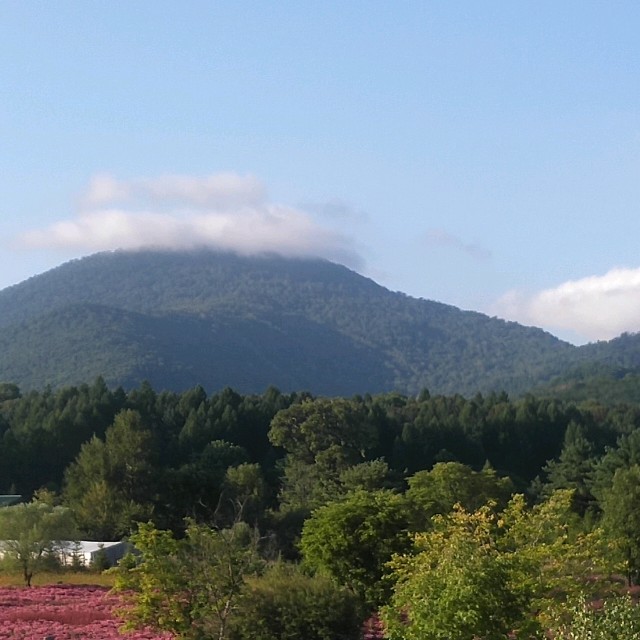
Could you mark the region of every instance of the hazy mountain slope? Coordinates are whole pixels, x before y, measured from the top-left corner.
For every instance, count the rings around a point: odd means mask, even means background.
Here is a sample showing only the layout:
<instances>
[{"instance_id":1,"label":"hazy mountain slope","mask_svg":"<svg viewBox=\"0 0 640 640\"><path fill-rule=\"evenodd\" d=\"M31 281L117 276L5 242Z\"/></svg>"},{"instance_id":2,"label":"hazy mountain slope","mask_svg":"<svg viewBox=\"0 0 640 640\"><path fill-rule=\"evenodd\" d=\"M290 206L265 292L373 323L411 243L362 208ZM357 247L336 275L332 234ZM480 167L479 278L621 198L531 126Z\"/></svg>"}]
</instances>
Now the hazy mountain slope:
<instances>
[{"instance_id":1,"label":"hazy mountain slope","mask_svg":"<svg viewBox=\"0 0 640 640\"><path fill-rule=\"evenodd\" d=\"M229 386L241 391L263 390L275 382L283 389L314 389L317 393L331 395L356 393L356 382L367 378L374 389L384 388L391 376L374 351L345 338L341 334L301 319L288 322L286 338L279 328L262 319L219 317L215 320L186 315L152 316L96 305L78 304L45 314L18 327L14 325L0 334L0 380L13 380L23 389L74 384L89 381L101 374L110 385L136 386L145 378L157 389L186 389L198 383L211 390Z\"/></svg>"},{"instance_id":2,"label":"hazy mountain slope","mask_svg":"<svg viewBox=\"0 0 640 640\"><path fill-rule=\"evenodd\" d=\"M578 403L588 401L608 405L635 405L640 404L640 370L631 371L609 367L602 364L602 368L589 366L588 371L571 371L554 379L547 384L531 389L532 394L541 397L551 397L561 400Z\"/></svg>"},{"instance_id":3,"label":"hazy mountain slope","mask_svg":"<svg viewBox=\"0 0 640 640\"><path fill-rule=\"evenodd\" d=\"M602 341L581 346L578 351L579 358L583 361L588 362L596 361L607 365L629 369L636 369L640 368L640 334L637 333L633 334L625 333L620 336L610 341Z\"/></svg>"},{"instance_id":4,"label":"hazy mountain slope","mask_svg":"<svg viewBox=\"0 0 640 640\"><path fill-rule=\"evenodd\" d=\"M294 260L271 256L249 258L213 252L172 253L148 251L105 253L74 261L0 292L0 378L18 382L25 388L84 381L100 374L113 383L129 386L146 378L160 388L182 389L200 383L212 389L230 385L244 391L261 391L270 383L285 389L309 389L317 393L348 394L396 389L413 392L425 387L433 391L471 393L495 389L522 390L561 371L566 361L577 349L538 329L525 327L431 301L417 300L388 290L342 266L319 260Z\"/></svg>"},{"instance_id":5,"label":"hazy mountain slope","mask_svg":"<svg viewBox=\"0 0 640 640\"><path fill-rule=\"evenodd\" d=\"M574 351L568 360L564 371L547 383L531 390L535 395L549 396L564 400L578 402L591 400L610 405L615 404L640 404L640 334L625 334L607 342L603 341L582 346Z\"/></svg>"}]
</instances>

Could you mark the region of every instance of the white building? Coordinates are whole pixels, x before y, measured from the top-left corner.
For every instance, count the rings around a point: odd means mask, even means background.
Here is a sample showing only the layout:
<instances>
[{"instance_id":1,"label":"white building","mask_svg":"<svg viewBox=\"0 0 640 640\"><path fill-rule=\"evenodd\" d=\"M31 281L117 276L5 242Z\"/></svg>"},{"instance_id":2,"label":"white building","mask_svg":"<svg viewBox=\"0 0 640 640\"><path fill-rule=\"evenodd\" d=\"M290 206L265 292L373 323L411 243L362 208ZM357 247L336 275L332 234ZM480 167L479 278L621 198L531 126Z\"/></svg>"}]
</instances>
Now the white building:
<instances>
[{"instance_id":1,"label":"white building","mask_svg":"<svg viewBox=\"0 0 640 640\"><path fill-rule=\"evenodd\" d=\"M69 542L59 553L61 563L65 565L71 565L75 562L88 567L95 563L98 557L103 554L109 566L115 566L122 557L132 550L132 545L124 541L114 542L80 541L76 542Z\"/></svg>"}]
</instances>

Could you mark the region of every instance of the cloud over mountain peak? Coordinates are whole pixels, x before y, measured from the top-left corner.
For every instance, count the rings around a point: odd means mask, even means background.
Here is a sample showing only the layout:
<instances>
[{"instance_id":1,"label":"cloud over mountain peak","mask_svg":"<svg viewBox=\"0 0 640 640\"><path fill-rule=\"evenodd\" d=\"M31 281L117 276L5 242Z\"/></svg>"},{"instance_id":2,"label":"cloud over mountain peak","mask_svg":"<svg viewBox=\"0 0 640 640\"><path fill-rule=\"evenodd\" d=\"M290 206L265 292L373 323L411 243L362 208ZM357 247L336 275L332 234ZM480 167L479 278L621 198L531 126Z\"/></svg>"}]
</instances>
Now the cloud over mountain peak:
<instances>
[{"instance_id":1,"label":"cloud over mountain peak","mask_svg":"<svg viewBox=\"0 0 640 640\"><path fill-rule=\"evenodd\" d=\"M297 207L270 202L265 184L254 176L226 172L202 176L168 174L158 177L124 181L107 174L94 175L79 202L79 209L73 217L56 222L45 228L29 230L20 237L22 247L86 251L146 248L184 249L208 247L234 251L245 255L269 252L294 257L322 257L356 267L363 263L353 246L353 240L340 232L322 224L309 212Z\"/></svg>"}]
</instances>

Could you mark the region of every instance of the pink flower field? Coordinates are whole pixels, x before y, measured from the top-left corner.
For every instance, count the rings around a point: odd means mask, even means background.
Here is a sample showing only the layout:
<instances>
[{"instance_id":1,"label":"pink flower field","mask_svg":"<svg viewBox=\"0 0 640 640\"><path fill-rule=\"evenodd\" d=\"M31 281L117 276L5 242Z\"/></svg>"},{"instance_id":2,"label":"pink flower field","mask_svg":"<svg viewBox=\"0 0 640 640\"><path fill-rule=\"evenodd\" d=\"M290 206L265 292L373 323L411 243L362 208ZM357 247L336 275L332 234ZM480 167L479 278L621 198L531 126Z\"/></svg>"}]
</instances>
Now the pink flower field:
<instances>
[{"instance_id":1,"label":"pink flower field","mask_svg":"<svg viewBox=\"0 0 640 640\"><path fill-rule=\"evenodd\" d=\"M59 640L172 640L172 634L159 634L151 631L119 632L122 621L118 619L114 612L121 604L119 599L103 587L58 585L43 587L21 588L0 588L0 639L23 640L44 640L48 638Z\"/></svg>"}]
</instances>

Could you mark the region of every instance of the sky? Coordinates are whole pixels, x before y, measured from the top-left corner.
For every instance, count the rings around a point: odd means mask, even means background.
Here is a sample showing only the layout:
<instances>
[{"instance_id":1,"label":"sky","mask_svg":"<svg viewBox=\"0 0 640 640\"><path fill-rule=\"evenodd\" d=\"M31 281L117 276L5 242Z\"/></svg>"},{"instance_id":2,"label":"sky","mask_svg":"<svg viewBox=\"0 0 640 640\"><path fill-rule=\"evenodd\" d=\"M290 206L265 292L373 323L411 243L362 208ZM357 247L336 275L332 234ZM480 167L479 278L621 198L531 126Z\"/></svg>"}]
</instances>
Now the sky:
<instances>
[{"instance_id":1,"label":"sky","mask_svg":"<svg viewBox=\"0 0 640 640\"><path fill-rule=\"evenodd\" d=\"M177 249L207 246L249 254L272 252L293 256L318 256L344 264L390 289L538 327L578 345L640 330L640 5L636 0L504 0L192 1L0 0L0 288L8 287L69 260L99 251L150 246Z\"/></svg>"}]
</instances>

